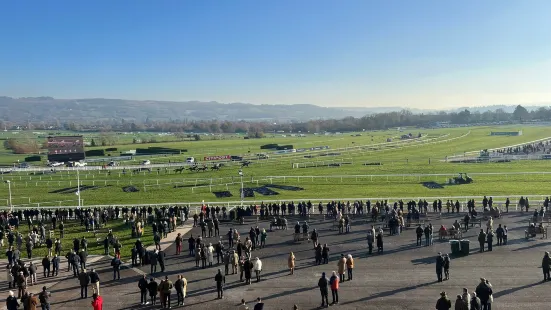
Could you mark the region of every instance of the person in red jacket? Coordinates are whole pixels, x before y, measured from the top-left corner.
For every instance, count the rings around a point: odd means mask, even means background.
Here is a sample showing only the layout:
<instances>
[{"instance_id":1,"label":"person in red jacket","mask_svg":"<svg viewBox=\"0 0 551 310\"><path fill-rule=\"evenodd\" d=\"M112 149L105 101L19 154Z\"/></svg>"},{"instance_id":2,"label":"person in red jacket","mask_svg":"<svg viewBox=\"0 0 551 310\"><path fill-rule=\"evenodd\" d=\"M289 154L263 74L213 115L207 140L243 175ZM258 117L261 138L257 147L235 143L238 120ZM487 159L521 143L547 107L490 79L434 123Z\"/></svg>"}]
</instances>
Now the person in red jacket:
<instances>
[{"instance_id":1,"label":"person in red jacket","mask_svg":"<svg viewBox=\"0 0 551 310\"><path fill-rule=\"evenodd\" d=\"M102 297L96 294L93 294L93 300L91 303L93 307L94 310L103 310L103 301Z\"/></svg>"},{"instance_id":2,"label":"person in red jacket","mask_svg":"<svg viewBox=\"0 0 551 310\"><path fill-rule=\"evenodd\" d=\"M331 288L333 303L333 304L337 304L339 303L338 299L339 279L339 278L334 270L329 281Z\"/></svg>"}]
</instances>

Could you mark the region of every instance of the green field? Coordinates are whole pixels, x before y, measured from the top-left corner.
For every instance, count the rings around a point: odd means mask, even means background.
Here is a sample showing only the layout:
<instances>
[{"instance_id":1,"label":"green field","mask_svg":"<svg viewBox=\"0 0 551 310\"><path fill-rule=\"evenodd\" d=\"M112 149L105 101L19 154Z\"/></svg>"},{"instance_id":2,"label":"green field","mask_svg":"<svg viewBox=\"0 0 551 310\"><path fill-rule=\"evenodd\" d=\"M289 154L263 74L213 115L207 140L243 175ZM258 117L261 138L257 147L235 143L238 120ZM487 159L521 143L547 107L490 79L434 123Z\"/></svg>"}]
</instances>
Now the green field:
<instances>
[{"instance_id":1,"label":"green field","mask_svg":"<svg viewBox=\"0 0 551 310\"><path fill-rule=\"evenodd\" d=\"M293 191L274 189L280 195L266 196L257 193L255 198L246 198L247 201L304 199L323 199L386 197L441 197L491 195L496 196L519 195L548 195L551 191L548 180L551 176L546 174L513 174L520 172L548 172L551 162L542 160L499 163L456 164L445 162L445 157L490 148L496 148L523 143L551 136L550 127L536 126L518 127L473 127L445 129L406 129L402 132L392 130L334 135L308 135L304 137L283 137L284 134L269 134L266 138L245 140L237 136L227 136L219 140L212 140L116 145L120 152L138 147L159 146L189 150L185 154L174 156L148 156L152 164L184 161L186 157L193 156L199 160L208 155L234 155L251 156L264 152L259 146L271 143L292 144L294 148L308 148L328 145L330 150L280 155L270 155L270 159L252 160L251 166L243 168L245 187L255 187L271 184L303 187L303 191ZM80 191L85 205L169 203L205 201L209 202L240 201L241 180L238 175L239 165L225 166L221 171L196 172L186 171L179 173L173 172L176 167L135 174L114 169L109 176L106 171L80 171L81 186L98 186L98 188ZM31 175L21 172L2 175L2 180L11 180L13 204L42 206L77 205L77 196L73 193L49 193L53 190L76 186L76 172L59 171L55 174L43 175ZM466 185L445 186L441 189L427 189L420 182L433 181L444 185L448 178L460 172L469 172L476 182ZM523 135L514 137L500 136L490 136L491 131L510 131L523 129ZM422 138L408 143L399 142L399 136L409 132L415 135L422 132ZM0 186L0 205L7 205L8 187L3 182ZM227 191L232 192L233 198L216 198L212 191ZM138 193L124 193L121 188L131 184L140 189ZM395 174L447 174L444 176L385 176ZM139 164L144 158L137 156L134 160L123 164ZM476 173L502 173L502 175L476 175ZM324 166L304 168L295 168L315 164ZM394 143L385 144L387 138L392 138ZM341 163L340 167L328 166L332 163ZM380 162L379 166L363 164ZM328 153L338 153L328 156L319 156ZM4 153L1 159L11 156ZM316 155L310 159L304 155Z\"/></svg>"}]
</instances>

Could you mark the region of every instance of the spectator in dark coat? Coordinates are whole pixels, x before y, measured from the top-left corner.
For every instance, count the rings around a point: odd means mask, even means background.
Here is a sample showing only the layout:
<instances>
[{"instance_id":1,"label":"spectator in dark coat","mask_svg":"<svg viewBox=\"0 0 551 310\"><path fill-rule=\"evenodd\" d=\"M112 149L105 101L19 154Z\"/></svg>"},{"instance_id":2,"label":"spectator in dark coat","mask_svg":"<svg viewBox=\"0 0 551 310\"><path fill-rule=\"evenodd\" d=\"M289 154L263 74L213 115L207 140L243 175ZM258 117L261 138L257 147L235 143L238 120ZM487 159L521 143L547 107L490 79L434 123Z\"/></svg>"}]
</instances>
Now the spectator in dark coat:
<instances>
[{"instance_id":1,"label":"spectator in dark coat","mask_svg":"<svg viewBox=\"0 0 551 310\"><path fill-rule=\"evenodd\" d=\"M318 286L320 289L320 291L322 299L321 307L327 306L326 307L330 306L329 305L328 300L328 280L326 277L326 276L325 272L323 272L321 277L318 282Z\"/></svg>"},{"instance_id":2,"label":"spectator in dark coat","mask_svg":"<svg viewBox=\"0 0 551 310\"><path fill-rule=\"evenodd\" d=\"M483 310L489 310L490 306L489 305L489 301L490 297L493 293L492 288L487 284L485 279L481 277L481 282L477 287L475 291L477 295L481 302L481 306Z\"/></svg>"},{"instance_id":3,"label":"spectator in dark coat","mask_svg":"<svg viewBox=\"0 0 551 310\"><path fill-rule=\"evenodd\" d=\"M58 255L56 253L52 259L51 264L52 262L52 269L51 274L53 277L55 272L55 276L57 276L59 271L59 264L60 264Z\"/></svg>"},{"instance_id":4,"label":"spectator in dark coat","mask_svg":"<svg viewBox=\"0 0 551 310\"><path fill-rule=\"evenodd\" d=\"M217 288L218 295L218 299L222 299L223 297L223 287L225 283L225 276L222 274L221 269L218 269L218 272L215 277L215 280Z\"/></svg>"},{"instance_id":5,"label":"spectator in dark coat","mask_svg":"<svg viewBox=\"0 0 551 310\"><path fill-rule=\"evenodd\" d=\"M162 251L158 251L157 258L158 256L158 262L160 266L161 270L161 272L164 272L165 270L165 253Z\"/></svg>"},{"instance_id":6,"label":"spectator in dark coat","mask_svg":"<svg viewBox=\"0 0 551 310\"><path fill-rule=\"evenodd\" d=\"M551 257L549 256L549 252L545 252L542 262L542 268L544 276L544 280L542 281L547 281L551 280L550 275L551 261Z\"/></svg>"},{"instance_id":7,"label":"spectator in dark coat","mask_svg":"<svg viewBox=\"0 0 551 310\"><path fill-rule=\"evenodd\" d=\"M150 302L147 301L148 283L146 277L146 275L142 275L144 276L139 280L138 285L138 286L140 290L141 301L140 302L141 305L146 305Z\"/></svg>"},{"instance_id":8,"label":"spectator in dark coat","mask_svg":"<svg viewBox=\"0 0 551 310\"><path fill-rule=\"evenodd\" d=\"M156 305L156 302L158 290L158 283L153 279L155 278L151 278L149 283L148 285L148 289L152 305Z\"/></svg>"},{"instance_id":9,"label":"spectator in dark coat","mask_svg":"<svg viewBox=\"0 0 551 310\"><path fill-rule=\"evenodd\" d=\"M13 291L9 291L9 295L7 299L6 300L6 304L7 310L18 310L19 304L19 303L18 299L14 296L14 292Z\"/></svg>"},{"instance_id":10,"label":"spectator in dark coat","mask_svg":"<svg viewBox=\"0 0 551 310\"><path fill-rule=\"evenodd\" d=\"M472 310L481 310L481 302L479 298L477 297L475 292L474 292L470 295L472 295L471 302L470 301L471 309Z\"/></svg>"},{"instance_id":11,"label":"spectator in dark coat","mask_svg":"<svg viewBox=\"0 0 551 310\"><path fill-rule=\"evenodd\" d=\"M81 290L81 299L87 298L87 289L90 283L90 277L88 273L87 273L85 269L82 269L78 277Z\"/></svg>"},{"instance_id":12,"label":"spectator in dark coat","mask_svg":"<svg viewBox=\"0 0 551 310\"><path fill-rule=\"evenodd\" d=\"M157 252L155 251L151 252L149 252L150 262L151 267L150 268L150 273L152 274L157 272L157 265L158 259Z\"/></svg>"},{"instance_id":13,"label":"spectator in dark coat","mask_svg":"<svg viewBox=\"0 0 551 310\"><path fill-rule=\"evenodd\" d=\"M447 310L451 309L452 305L451 302L446 295L446 292L441 292L441 296L438 300L436 304L436 310Z\"/></svg>"},{"instance_id":14,"label":"spectator in dark coat","mask_svg":"<svg viewBox=\"0 0 551 310\"><path fill-rule=\"evenodd\" d=\"M50 276L50 269L51 263L48 256L45 256L42 260L43 273L44 277L45 278Z\"/></svg>"},{"instance_id":15,"label":"spectator in dark coat","mask_svg":"<svg viewBox=\"0 0 551 310\"><path fill-rule=\"evenodd\" d=\"M438 282L442 282L443 280L443 276L442 276L444 264L444 260L441 252L439 252L436 258L436 270L437 280Z\"/></svg>"}]
</instances>

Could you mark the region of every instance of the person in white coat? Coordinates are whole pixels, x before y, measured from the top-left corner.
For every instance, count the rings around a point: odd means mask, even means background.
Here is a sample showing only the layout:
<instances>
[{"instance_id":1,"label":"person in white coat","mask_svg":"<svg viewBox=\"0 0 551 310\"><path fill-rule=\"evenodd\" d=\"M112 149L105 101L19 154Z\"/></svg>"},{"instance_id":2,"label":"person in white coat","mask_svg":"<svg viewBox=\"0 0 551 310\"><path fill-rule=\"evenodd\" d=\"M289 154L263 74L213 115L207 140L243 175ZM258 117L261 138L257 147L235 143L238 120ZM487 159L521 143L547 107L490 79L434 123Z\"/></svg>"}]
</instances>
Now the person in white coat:
<instances>
[{"instance_id":1,"label":"person in white coat","mask_svg":"<svg viewBox=\"0 0 551 310\"><path fill-rule=\"evenodd\" d=\"M207 248L206 247L207 260L209 264L209 266L211 266L213 265L214 255L214 248L210 242Z\"/></svg>"},{"instance_id":2,"label":"person in white coat","mask_svg":"<svg viewBox=\"0 0 551 310\"><path fill-rule=\"evenodd\" d=\"M261 260L257 257L256 256L254 263L254 270L256 275L257 281L258 283L260 280L260 276L262 269L262 264Z\"/></svg>"}]
</instances>

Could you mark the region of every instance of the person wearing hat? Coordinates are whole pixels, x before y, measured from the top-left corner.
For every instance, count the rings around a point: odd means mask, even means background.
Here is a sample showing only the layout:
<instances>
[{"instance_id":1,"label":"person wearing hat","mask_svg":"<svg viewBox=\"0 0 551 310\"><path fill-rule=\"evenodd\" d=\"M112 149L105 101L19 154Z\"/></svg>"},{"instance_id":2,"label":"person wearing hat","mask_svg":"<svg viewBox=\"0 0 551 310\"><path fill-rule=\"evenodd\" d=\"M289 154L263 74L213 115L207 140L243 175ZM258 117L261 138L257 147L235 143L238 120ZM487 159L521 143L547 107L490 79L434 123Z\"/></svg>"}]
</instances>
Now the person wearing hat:
<instances>
[{"instance_id":1,"label":"person wearing hat","mask_svg":"<svg viewBox=\"0 0 551 310\"><path fill-rule=\"evenodd\" d=\"M327 307L329 306L328 299L328 280L326 277L326 276L325 272L323 272L321 277L318 282L318 286L320 289L320 291L322 299L321 307Z\"/></svg>"},{"instance_id":2,"label":"person wearing hat","mask_svg":"<svg viewBox=\"0 0 551 310\"><path fill-rule=\"evenodd\" d=\"M544 278L545 279L542 281L547 281L551 280L550 275L551 262L551 258L549 254L549 252L545 252L542 262L542 267Z\"/></svg>"},{"instance_id":3,"label":"person wearing hat","mask_svg":"<svg viewBox=\"0 0 551 310\"><path fill-rule=\"evenodd\" d=\"M436 269L437 281L439 282L443 282L443 275L444 260L441 252L439 252L436 258Z\"/></svg>"},{"instance_id":4,"label":"person wearing hat","mask_svg":"<svg viewBox=\"0 0 551 310\"><path fill-rule=\"evenodd\" d=\"M444 291L440 293L441 297L437 301L435 309L438 310L447 310L451 309L452 305L452 304L448 297L447 296L445 291Z\"/></svg>"}]
</instances>

